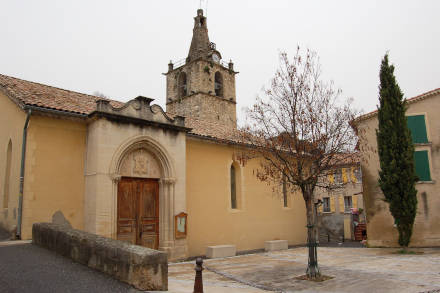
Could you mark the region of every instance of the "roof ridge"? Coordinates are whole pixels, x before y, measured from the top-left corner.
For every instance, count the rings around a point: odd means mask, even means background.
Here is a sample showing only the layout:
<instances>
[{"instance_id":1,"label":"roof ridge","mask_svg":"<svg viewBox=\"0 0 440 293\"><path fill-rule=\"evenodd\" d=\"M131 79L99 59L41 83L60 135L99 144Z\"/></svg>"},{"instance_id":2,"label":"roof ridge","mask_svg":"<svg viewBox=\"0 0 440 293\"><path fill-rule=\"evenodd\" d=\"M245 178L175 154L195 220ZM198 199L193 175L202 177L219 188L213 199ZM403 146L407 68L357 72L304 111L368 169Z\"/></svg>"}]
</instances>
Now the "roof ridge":
<instances>
[{"instance_id":1,"label":"roof ridge","mask_svg":"<svg viewBox=\"0 0 440 293\"><path fill-rule=\"evenodd\" d=\"M418 95L410 98L405 98L406 101L410 103L414 102L418 99L420 99L425 98L429 96L438 93L436 92L440 93L440 88L436 88L436 89L431 90ZM378 112L377 108L376 110L363 114L358 117L354 119L354 121L358 121L366 119L371 117Z\"/></svg>"},{"instance_id":2,"label":"roof ridge","mask_svg":"<svg viewBox=\"0 0 440 293\"><path fill-rule=\"evenodd\" d=\"M0 73L0 76L2 76L7 78L11 78L17 80L34 84L59 90L72 93L77 94L88 96L96 98L101 99L112 101L120 103L125 103L121 101L120 101L105 97L101 97L84 93L83 93L76 91L70 90L63 88L46 84L41 83L33 81L27 80L20 78L3 74Z\"/></svg>"},{"instance_id":3,"label":"roof ridge","mask_svg":"<svg viewBox=\"0 0 440 293\"><path fill-rule=\"evenodd\" d=\"M406 99L407 101L414 100L414 99L423 97L428 96L435 93L435 92L440 91L440 88L436 88L438 89L434 89L424 93L418 95L411 98Z\"/></svg>"}]
</instances>

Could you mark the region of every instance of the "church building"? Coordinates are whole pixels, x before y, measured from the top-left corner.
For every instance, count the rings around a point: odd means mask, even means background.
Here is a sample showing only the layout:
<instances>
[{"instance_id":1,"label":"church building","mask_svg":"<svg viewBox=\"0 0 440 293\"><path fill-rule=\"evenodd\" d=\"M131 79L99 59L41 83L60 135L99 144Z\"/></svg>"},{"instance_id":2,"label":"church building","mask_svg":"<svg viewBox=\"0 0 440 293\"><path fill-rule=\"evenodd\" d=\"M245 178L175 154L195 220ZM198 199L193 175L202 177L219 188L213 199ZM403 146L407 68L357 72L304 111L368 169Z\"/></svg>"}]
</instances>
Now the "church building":
<instances>
[{"instance_id":1,"label":"church building","mask_svg":"<svg viewBox=\"0 0 440 293\"><path fill-rule=\"evenodd\" d=\"M208 38L207 19L200 8L194 20L193 35L188 57L181 62L168 64L165 111L150 98L139 96L126 103L71 91L8 76L0 75L0 209L0 226L10 231L13 236L22 239L31 239L33 222L55 222L92 233L168 252L169 259L182 259L192 256L205 255L207 246L228 244L235 245L238 252L263 248L266 240L286 239L290 245L306 243L306 227L305 206L301 195L285 192L278 193L270 186L256 178L255 172L259 166L259 158L253 158L244 164L237 159L237 150L244 148L235 138L237 128L235 78L237 73L232 62L225 63L215 45Z\"/></svg>"}]
</instances>

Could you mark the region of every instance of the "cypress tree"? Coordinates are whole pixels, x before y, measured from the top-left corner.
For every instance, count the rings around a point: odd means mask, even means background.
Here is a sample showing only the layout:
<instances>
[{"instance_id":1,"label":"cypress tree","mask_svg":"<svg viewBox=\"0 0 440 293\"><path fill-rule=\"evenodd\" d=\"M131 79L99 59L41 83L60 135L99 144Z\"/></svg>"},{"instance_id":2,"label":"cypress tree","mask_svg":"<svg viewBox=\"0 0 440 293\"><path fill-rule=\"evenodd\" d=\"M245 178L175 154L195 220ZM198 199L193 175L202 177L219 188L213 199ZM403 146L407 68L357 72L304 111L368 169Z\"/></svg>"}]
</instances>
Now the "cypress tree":
<instances>
[{"instance_id":1,"label":"cypress tree","mask_svg":"<svg viewBox=\"0 0 440 293\"><path fill-rule=\"evenodd\" d=\"M418 178L415 172L414 155L414 148L410 131L407 126L407 122L405 114L406 110L406 102L394 76L394 66L388 64L388 54L386 54L382 61L380 72L379 98L380 104L378 111L379 126L376 132L380 163L379 180L379 185L385 197L385 201L389 204L389 209L395 220L395 223L399 233L399 245L403 247L407 247L410 241L417 209L417 190L414 188Z\"/></svg>"}]
</instances>

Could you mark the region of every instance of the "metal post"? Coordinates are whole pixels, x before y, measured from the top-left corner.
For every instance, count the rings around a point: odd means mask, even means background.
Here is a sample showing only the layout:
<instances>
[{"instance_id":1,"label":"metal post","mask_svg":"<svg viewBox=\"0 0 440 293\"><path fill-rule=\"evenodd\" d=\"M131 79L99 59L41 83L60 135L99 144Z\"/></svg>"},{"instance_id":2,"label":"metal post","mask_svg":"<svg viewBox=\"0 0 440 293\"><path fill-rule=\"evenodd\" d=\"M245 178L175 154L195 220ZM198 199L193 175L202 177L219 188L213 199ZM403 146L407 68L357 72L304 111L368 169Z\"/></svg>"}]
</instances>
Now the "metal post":
<instances>
[{"instance_id":1,"label":"metal post","mask_svg":"<svg viewBox=\"0 0 440 293\"><path fill-rule=\"evenodd\" d=\"M203 279L202 281L203 262L202 258L197 258L196 261L196 265L195 269L196 273L195 278L194 289L193 293L203 293Z\"/></svg>"}]
</instances>

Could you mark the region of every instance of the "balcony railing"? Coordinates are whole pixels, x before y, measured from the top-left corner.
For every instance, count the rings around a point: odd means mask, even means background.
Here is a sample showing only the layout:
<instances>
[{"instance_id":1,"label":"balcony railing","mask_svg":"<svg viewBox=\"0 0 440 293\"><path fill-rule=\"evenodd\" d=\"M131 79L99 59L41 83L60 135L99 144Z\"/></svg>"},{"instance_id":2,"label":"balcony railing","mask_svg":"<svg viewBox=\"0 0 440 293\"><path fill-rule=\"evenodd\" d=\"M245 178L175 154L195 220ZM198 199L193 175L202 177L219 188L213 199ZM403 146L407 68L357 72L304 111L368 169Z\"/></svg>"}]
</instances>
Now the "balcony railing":
<instances>
[{"instance_id":1,"label":"balcony railing","mask_svg":"<svg viewBox=\"0 0 440 293\"><path fill-rule=\"evenodd\" d=\"M180 67L186 64L186 59L188 58L184 58L174 62L170 62L173 64L173 69L179 68ZM229 63L223 60L220 60L218 63L218 64L227 69L229 69Z\"/></svg>"}]
</instances>

